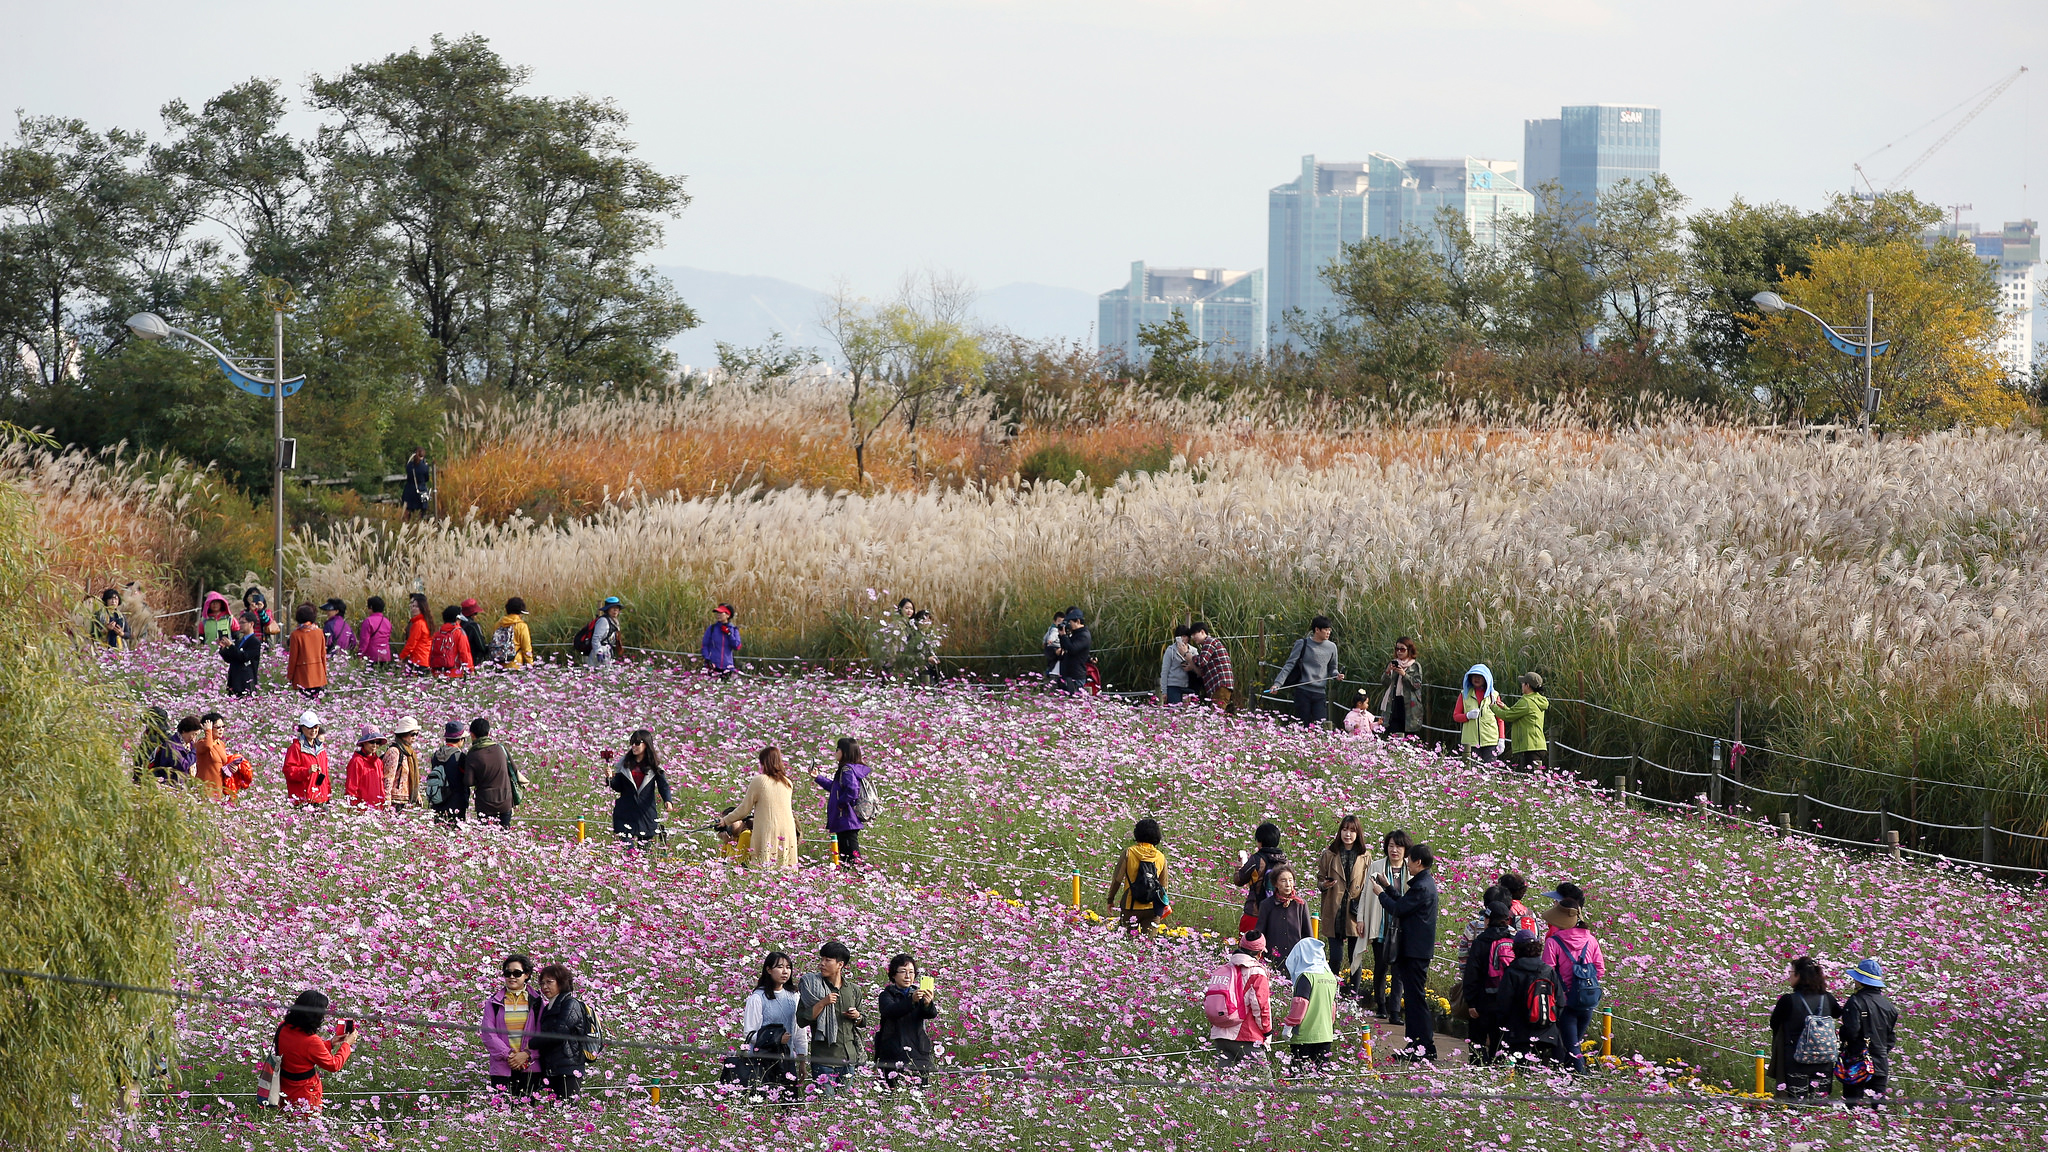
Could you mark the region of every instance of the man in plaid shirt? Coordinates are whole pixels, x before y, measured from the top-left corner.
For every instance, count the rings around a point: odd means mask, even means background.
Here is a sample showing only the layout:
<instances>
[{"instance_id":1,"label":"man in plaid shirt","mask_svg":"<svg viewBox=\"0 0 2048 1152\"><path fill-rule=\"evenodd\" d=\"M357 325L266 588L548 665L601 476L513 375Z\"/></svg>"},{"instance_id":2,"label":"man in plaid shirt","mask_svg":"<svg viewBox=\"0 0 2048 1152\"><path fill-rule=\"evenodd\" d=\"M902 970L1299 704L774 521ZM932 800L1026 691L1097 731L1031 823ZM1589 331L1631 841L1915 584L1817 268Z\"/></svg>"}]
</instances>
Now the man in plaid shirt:
<instances>
[{"instance_id":1,"label":"man in plaid shirt","mask_svg":"<svg viewBox=\"0 0 2048 1152\"><path fill-rule=\"evenodd\" d=\"M1229 712L1234 706L1234 676L1230 657L1222 642L1210 635L1209 627L1204 621L1191 624L1189 639L1197 649L1191 670L1199 677L1203 693L1215 709Z\"/></svg>"}]
</instances>

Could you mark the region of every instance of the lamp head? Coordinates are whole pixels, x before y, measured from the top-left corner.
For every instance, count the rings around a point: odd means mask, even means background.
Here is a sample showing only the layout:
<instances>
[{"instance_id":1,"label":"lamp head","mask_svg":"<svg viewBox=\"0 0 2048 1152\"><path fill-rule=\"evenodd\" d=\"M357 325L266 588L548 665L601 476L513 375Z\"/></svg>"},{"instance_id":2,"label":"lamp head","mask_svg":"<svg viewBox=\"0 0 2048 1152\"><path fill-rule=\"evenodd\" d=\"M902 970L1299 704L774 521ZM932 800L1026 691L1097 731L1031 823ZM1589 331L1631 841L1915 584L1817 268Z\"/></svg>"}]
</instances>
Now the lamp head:
<instances>
[{"instance_id":1,"label":"lamp head","mask_svg":"<svg viewBox=\"0 0 2048 1152\"><path fill-rule=\"evenodd\" d=\"M1752 301L1758 309L1767 314L1777 314L1787 311L1789 306L1778 294L1768 291L1762 291L1752 296Z\"/></svg>"},{"instance_id":2,"label":"lamp head","mask_svg":"<svg viewBox=\"0 0 2048 1152\"><path fill-rule=\"evenodd\" d=\"M127 326L139 337L146 340L159 340L171 335L171 328L160 316L149 312L143 312L130 317L126 322Z\"/></svg>"}]
</instances>

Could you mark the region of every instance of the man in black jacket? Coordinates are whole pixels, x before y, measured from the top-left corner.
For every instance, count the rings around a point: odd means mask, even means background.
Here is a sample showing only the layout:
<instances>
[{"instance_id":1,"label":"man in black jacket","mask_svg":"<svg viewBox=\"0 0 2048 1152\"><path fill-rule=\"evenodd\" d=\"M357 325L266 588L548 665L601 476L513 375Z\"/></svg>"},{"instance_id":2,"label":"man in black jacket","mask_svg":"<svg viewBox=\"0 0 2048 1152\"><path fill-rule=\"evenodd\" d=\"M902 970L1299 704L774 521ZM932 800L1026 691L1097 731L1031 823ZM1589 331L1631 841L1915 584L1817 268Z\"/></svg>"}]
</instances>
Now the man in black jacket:
<instances>
[{"instance_id":1,"label":"man in black jacket","mask_svg":"<svg viewBox=\"0 0 2048 1152\"><path fill-rule=\"evenodd\" d=\"M1428 843L1410 847L1405 861L1409 877L1406 891L1397 898L1390 893L1383 877L1372 877L1382 908L1399 922L1399 955L1395 972L1401 988L1408 1044L1401 1054L1412 1059L1435 1061L1438 1055L1434 1040L1434 1016L1424 1000L1428 968L1436 947L1438 891L1433 871L1433 854Z\"/></svg>"},{"instance_id":2,"label":"man in black jacket","mask_svg":"<svg viewBox=\"0 0 2048 1152\"><path fill-rule=\"evenodd\" d=\"M1059 676L1062 689L1070 694L1079 694L1087 680L1087 665L1092 639L1079 608L1069 610L1065 632L1060 641L1059 654Z\"/></svg>"},{"instance_id":3,"label":"man in black jacket","mask_svg":"<svg viewBox=\"0 0 2048 1152\"><path fill-rule=\"evenodd\" d=\"M1867 958L1846 973L1858 987L1843 1005L1840 1024L1841 1065L1852 1070L1860 1063L1868 1061L1870 1077L1862 1083L1843 1082L1843 1098L1852 1106L1876 1107L1876 1101L1869 1097L1884 1097L1888 1088L1889 1056L1893 1047L1899 1012L1882 990L1886 987L1881 965L1875 958Z\"/></svg>"}]
</instances>

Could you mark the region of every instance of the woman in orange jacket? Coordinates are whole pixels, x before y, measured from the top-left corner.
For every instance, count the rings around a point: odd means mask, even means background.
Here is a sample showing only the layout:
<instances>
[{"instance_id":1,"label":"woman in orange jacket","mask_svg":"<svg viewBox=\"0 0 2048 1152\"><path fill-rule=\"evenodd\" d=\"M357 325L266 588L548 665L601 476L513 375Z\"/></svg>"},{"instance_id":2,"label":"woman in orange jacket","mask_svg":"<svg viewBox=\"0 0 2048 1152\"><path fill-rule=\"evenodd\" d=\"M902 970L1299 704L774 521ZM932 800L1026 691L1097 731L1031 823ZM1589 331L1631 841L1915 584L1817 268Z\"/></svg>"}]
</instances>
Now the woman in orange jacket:
<instances>
[{"instance_id":1,"label":"woman in orange jacket","mask_svg":"<svg viewBox=\"0 0 2048 1152\"><path fill-rule=\"evenodd\" d=\"M411 596L413 612L408 624L405 642L400 654L401 660L408 671L424 674L429 670L433 629L428 617L429 610L426 595L414 592Z\"/></svg>"},{"instance_id":2,"label":"woman in orange jacket","mask_svg":"<svg viewBox=\"0 0 2048 1152\"><path fill-rule=\"evenodd\" d=\"M297 624L288 641L288 681L308 698L317 698L328 682L326 653L327 637L315 622L317 611L312 603L303 603L294 611Z\"/></svg>"},{"instance_id":3,"label":"woman in orange jacket","mask_svg":"<svg viewBox=\"0 0 2048 1152\"><path fill-rule=\"evenodd\" d=\"M196 761L195 778L211 799L230 799L253 783L253 772L246 758L228 751L224 743L225 721L219 712L209 712L200 717L201 729L194 743Z\"/></svg>"},{"instance_id":4,"label":"woman in orange jacket","mask_svg":"<svg viewBox=\"0 0 2048 1152\"><path fill-rule=\"evenodd\" d=\"M275 1034L275 1044L278 1057L279 1093L285 1106L307 1112L317 1111L322 1107L323 1091L321 1071L337 1072L342 1070L350 1054L355 1025L353 1020L342 1020L335 1029L336 1043L332 1045L317 1034L327 1014L329 999L318 990L308 990L299 995Z\"/></svg>"}]
</instances>

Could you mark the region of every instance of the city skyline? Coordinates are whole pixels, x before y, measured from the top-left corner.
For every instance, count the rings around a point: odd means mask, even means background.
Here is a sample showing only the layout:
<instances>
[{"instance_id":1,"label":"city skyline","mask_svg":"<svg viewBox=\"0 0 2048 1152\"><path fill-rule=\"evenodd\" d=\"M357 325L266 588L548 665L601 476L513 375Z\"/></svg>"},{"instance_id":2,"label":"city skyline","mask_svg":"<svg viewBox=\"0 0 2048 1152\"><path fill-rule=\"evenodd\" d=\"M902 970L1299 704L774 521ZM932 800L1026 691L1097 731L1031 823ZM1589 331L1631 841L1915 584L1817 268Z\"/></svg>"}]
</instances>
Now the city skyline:
<instances>
[{"instance_id":1,"label":"city skyline","mask_svg":"<svg viewBox=\"0 0 2048 1152\"><path fill-rule=\"evenodd\" d=\"M171 98L197 104L254 74L279 78L297 103L307 78L474 30L531 73L534 92L612 98L632 118L627 134L657 168L686 176L693 199L651 262L721 269L885 296L907 270L950 269L987 288L1023 281L1099 293L1139 255L1162 266L1260 267L1267 244L1260 216L1269 188L1303 156L1521 156L1524 122L1584 101L1637 101L1665 112L1664 169L1697 207L1721 207L1733 196L1813 207L1851 186L1860 159L1881 185L1940 135L1975 94L2025 60L2004 58L2048 37L2045 6L2004 0L1935 9L1883 2L1879 19L1843 21L1832 5L1791 2L1745 22L1675 0L1511 0L1490 8L1304 2L1255 8L1201 0L1173 6L1129 0L1023 6L994 2L679 4L598 3L567 23L556 8L516 0L484 10L433 0L368 0L345 22L317 12L237 2L205 5L202 19L167 18L158 7L117 0L99 6L22 6L9 16L14 52L0 86L6 107L162 135L157 110ZM2048 83L2037 68L1915 174L1910 185L1931 203L1971 202L1985 221L2040 218ZM1458 82L1428 53L1359 58L1353 46L1365 34L1458 42ZM1998 49L1954 31L1965 26L1999 28ZM1174 74L1216 78L1172 87L1162 104L1161 83ZM299 111L291 128L310 136L318 119Z\"/></svg>"}]
</instances>

